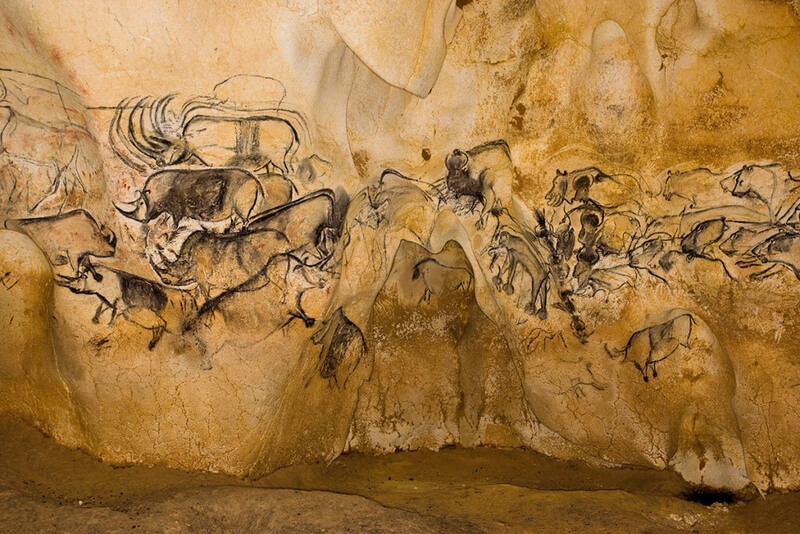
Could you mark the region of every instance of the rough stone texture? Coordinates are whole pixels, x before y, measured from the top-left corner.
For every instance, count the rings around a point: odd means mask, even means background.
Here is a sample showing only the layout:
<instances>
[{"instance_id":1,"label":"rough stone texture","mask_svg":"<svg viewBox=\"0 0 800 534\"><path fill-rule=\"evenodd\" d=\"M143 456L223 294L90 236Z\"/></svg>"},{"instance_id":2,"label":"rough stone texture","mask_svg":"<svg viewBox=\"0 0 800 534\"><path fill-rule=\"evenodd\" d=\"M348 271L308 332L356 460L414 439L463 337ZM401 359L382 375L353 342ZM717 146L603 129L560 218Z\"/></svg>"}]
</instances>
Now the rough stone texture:
<instances>
[{"instance_id":1,"label":"rough stone texture","mask_svg":"<svg viewBox=\"0 0 800 534\"><path fill-rule=\"evenodd\" d=\"M747 1L485 1L344 2L180 3L112 1L102 10L87 0L54 3L5 2L0 33L0 319L5 334L0 354L0 408L31 421L61 442L116 464L143 462L258 476L297 462L333 458L345 451L385 452L457 445L531 448L556 457L675 470L689 483L724 488L792 489L800 486L796 301L800 284L800 152L800 30L796 3Z\"/></svg>"},{"instance_id":2,"label":"rough stone texture","mask_svg":"<svg viewBox=\"0 0 800 534\"><path fill-rule=\"evenodd\" d=\"M65 449L21 422L0 417L0 430L8 437L0 443L0 516L4 529L11 532L153 532L399 532L486 533L509 532L632 532L673 533L764 532L789 534L797 531L799 493L771 494L762 499L755 491L743 501L726 492L692 492L675 472L628 468L598 468L576 460L561 461L528 451L487 448L405 452L388 455L344 454L330 464L291 466L255 481L225 475L143 466L113 468L81 452Z\"/></svg>"}]
</instances>

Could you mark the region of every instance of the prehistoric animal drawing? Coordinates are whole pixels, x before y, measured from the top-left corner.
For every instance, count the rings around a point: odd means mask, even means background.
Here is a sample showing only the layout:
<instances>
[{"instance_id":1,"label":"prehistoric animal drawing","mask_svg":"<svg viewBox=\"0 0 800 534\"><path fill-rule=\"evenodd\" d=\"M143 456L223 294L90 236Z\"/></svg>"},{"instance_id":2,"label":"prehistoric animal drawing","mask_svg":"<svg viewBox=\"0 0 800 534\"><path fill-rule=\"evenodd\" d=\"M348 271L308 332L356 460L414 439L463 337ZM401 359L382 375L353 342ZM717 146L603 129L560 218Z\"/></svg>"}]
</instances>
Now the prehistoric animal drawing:
<instances>
[{"instance_id":1,"label":"prehistoric animal drawing","mask_svg":"<svg viewBox=\"0 0 800 534\"><path fill-rule=\"evenodd\" d=\"M286 236L278 230L266 228L231 234L217 234L197 231L187 238L175 260L171 262L160 261L160 257L149 257L152 267L164 284L176 287L196 287L204 299L209 299L246 282L264 267L274 255L290 252L292 248ZM147 250L158 250L162 245L158 241L147 243ZM157 237L163 234L150 232Z\"/></svg>"},{"instance_id":2,"label":"prehistoric animal drawing","mask_svg":"<svg viewBox=\"0 0 800 534\"><path fill-rule=\"evenodd\" d=\"M148 177L138 197L128 210L117 205L117 210L127 217L147 225L146 238L147 243L161 241L160 248L147 247L148 258L157 265L175 261L188 238L195 232L231 233L246 227L254 213L265 203L264 192L260 181L249 171L233 168L216 168L212 169L172 169L157 171Z\"/></svg>"},{"instance_id":3,"label":"prehistoric animal drawing","mask_svg":"<svg viewBox=\"0 0 800 534\"><path fill-rule=\"evenodd\" d=\"M658 376L656 365L675 353L680 347L691 348L691 338L695 320L691 313L683 313L672 318L667 321L644 328L633 333L623 349L609 349L606 344L606 352L612 358L623 356L622 362L631 361L636 369L640 371L645 382Z\"/></svg>"},{"instance_id":4,"label":"prehistoric animal drawing","mask_svg":"<svg viewBox=\"0 0 800 534\"><path fill-rule=\"evenodd\" d=\"M680 248L682 253L686 255L689 260L697 258L719 263L727 276L731 278L736 278L729 270L727 266L727 258L718 254L719 244L730 229L724 217L720 217L695 224L689 232L680 240Z\"/></svg>"},{"instance_id":5,"label":"prehistoric animal drawing","mask_svg":"<svg viewBox=\"0 0 800 534\"><path fill-rule=\"evenodd\" d=\"M151 224L145 239L145 251L152 267L165 284L180 287L196 286L204 298L211 298L243 283L262 269L273 255L291 252L305 260L308 255L311 259L305 263L323 262L329 258L337 234L331 235L329 221L333 206L333 194L327 190L321 190L294 201L261 213L251 219L251 223L247 228L236 233L213 233L190 227L178 239L170 215L164 213ZM176 242L180 242L180 249L173 249Z\"/></svg>"},{"instance_id":6,"label":"prehistoric animal drawing","mask_svg":"<svg viewBox=\"0 0 800 534\"><path fill-rule=\"evenodd\" d=\"M317 320L309 316L303 308L302 300L306 292L312 289L323 289L329 281L329 274L317 266L309 265L293 254L285 254L271 260L267 270L268 279L279 286L282 292L281 302L290 321L294 319L300 319L307 328L313 327Z\"/></svg>"},{"instance_id":7,"label":"prehistoric animal drawing","mask_svg":"<svg viewBox=\"0 0 800 534\"><path fill-rule=\"evenodd\" d=\"M10 219L4 222L7 229L27 234L45 254L55 270L56 278L76 276L88 257L106 258L114 255L116 248L116 237L113 231L96 221L90 213L82 209L78 209L54 216L19 219ZM57 269L63 266L70 269Z\"/></svg>"},{"instance_id":8,"label":"prehistoric animal drawing","mask_svg":"<svg viewBox=\"0 0 800 534\"><path fill-rule=\"evenodd\" d=\"M31 212L41 209L56 207L60 214L67 205L82 205L83 197L87 192L87 187L82 177L83 172L79 164L83 161L84 157L80 149L80 145L76 144L71 157L65 164L60 165L53 162L53 177L50 185L44 193L42 197L33 204L30 209Z\"/></svg>"},{"instance_id":9,"label":"prehistoric animal drawing","mask_svg":"<svg viewBox=\"0 0 800 534\"><path fill-rule=\"evenodd\" d=\"M728 235L719 245L720 251L734 262L737 268L748 269L760 269L756 272L750 272L749 279L758 280L777 274L783 267L776 263L768 263L765 269L763 250L760 257L756 256L754 250L765 243L771 238L781 234L785 231L786 227L767 223L760 224L744 224Z\"/></svg>"},{"instance_id":10,"label":"prehistoric animal drawing","mask_svg":"<svg viewBox=\"0 0 800 534\"><path fill-rule=\"evenodd\" d=\"M238 344L240 334L265 339L299 318L307 329L317 324L317 319L309 315L303 304L304 295L311 289L323 290L330 279L330 274L318 265L309 265L291 253L274 255L263 268L247 280L204 301L195 313L184 314L181 331L202 354L201 369L208 370L212 368L212 358L222 345L229 343Z\"/></svg>"},{"instance_id":11,"label":"prehistoric animal drawing","mask_svg":"<svg viewBox=\"0 0 800 534\"><path fill-rule=\"evenodd\" d=\"M607 210L626 210L638 212L640 198L643 193L641 186L636 178L627 174L609 174L593 166L568 172L557 169L551 188L545 196L548 205L552 207L558 207L565 203L570 205L575 204L593 204L598 207Z\"/></svg>"},{"instance_id":12,"label":"prehistoric animal drawing","mask_svg":"<svg viewBox=\"0 0 800 534\"><path fill-rule=\"evenodd\" d=\"M404 211L424 209L435 201L432 194L440 193L436 186L407 176L393 169L385 169L381 174L379 180L366 186L353 197L351 205L352 220L360 226L370 228L374 230L380 228L385 222L390 221Z\"/></svg>"},{"instance_id":13,"label":"prehistoric animal drawing","mask_svg":"<svg viewBox=\"0 0 800 534\"><path fill-rule=\"evenodd\" d=\"M626 254L636 240L640 237L642 230L642 224L637 216L633 214L620 212L606 214L598 233L596 244L600 252L604 255L622 255Z\"/></svg>"},{"instance_id":14,"label":"prehistoric animal drawing","mask_svg":"<svg viewBox=\"0 0 800 534\"><path fill-rule=\"evenodd\" d=\"M661 235L651 236L635 246L629 251L628 256L629 264L632 268L643 270L654 277L667 284L668 282L666 275L672 268L674 262L672 256L679 253L674 247L674 239L670 236Z\"/></svg>"},{"instance_id":15,"label":"prehistoric animal drawing","mask_svg":"<svg viewBox=\"0 0 800 534\"><path fill-rule=\"evenodd\" d=\"M572 255L575 250L575 246L576 240L575 231L568 218L564 218L558 226L555 231L549 232L552 244L554 260L558 263L567 261Z\"/></svg>"},{"instance_id":16,"label":"prehistoric animal drawing","mask_svg":"<svg viewBox=\"0 0 800 534\"><path fill-rule=\"evenodd\" d=\"M725 218L721 218L704 221L696 224L681 240L681 250L691 258L696 257L707 258L707 249L720 241L728 229Z\"/></svg>"},{"instance_id":17,"label":"prehistoric animal drawing","mask_svg":"<svg viewBox=\"0 0 800 534\"><path fill-rule=\"evenodd\" d=\"M193 148L194 153L208 165L236 166L254 170L270 168L288 174L294 171L294 157L300 145L300 138L297 130L291 122L282 118L265 114L260 115L252 112L238 113L242 116L231 116L233 112L228 112L227 116L201 115L193 115L184 126L184 138ZM234 141L231 145L220 143L220 139L230 139Z\"/></svg>"},{"instance_id":18,"label":"prehistoric animal drawing","mask_svg":"<svg viewBox=\"0 0 800 534\"><path fill-rule=\"evenodd\" d=\"M590 167L571 172L558 170L553 185L547 196L549 205L556 207L566 204L574 206L564 210L564 217L557 223L557 231L549 233L553 242L553 270L572 274L574 290L578 293L605 291L632 284L636 276L627 266L627 256L644 231L646 217L640 214L638 200L642 193L633 176L620 174L611 176L596 167ZM602 267L596 266L601 262L605 262ZM573 256L576 262L570 266Z\"/></svg>"},{"instance_id":19,"label":"prehistoric animal drawing","mask_svg":"<svg viewBox=\"0 0 800 534\"><path fill-rule=\"evenodd\" d=\"M628 253L628 264L635 269L644 270L668 285L670 273L682 257L689 262L698 259L719 264L725 276L733 280L740 280L746 275L752 280L763 278L763 274L774 274L774 269L768 272L760 273L747 271L755 267L763 268L763 262L754 255L752 249L778 231L769 225L732 222L723 217L718 217L693 224L685 234L674 237L668 233L658 232L642 238Z\"/></svg>"},{"instance_id":20,"label":"prehistoric animal drawing","mask_svg":"<svg viewBox=\"0 0 800 534\"><path fill-rule=\"evenodd\" d=\"M323 187L323 184L327 182L327 177L330 176L332 169L332 164L317 154L313 154L303 158L298 163L294 176L298 189L307 192Z\"/></svg>"},{"instance_id":21,"label":"prehistoric animal drawing","mask_svg":"<svg viewBox=\"0 0 800 534\"><path fill-rule=\"evenodd\" d=\"M0 193L9 206L13 205L16 210L31 214L36 212L42 214L59 214L68 208L80 207L88 190L86 179L92 171L86 169L86 159L82 153L80 146L76 143L71 157L65 162L60 162L53 158L41 162L5 152L0 148Z\"/></svg>"},{"instance_id":22,"label":"prehistoric animal drawing","mask_svg":"<svg viewBox=\"0 0 800 534\"><path fill-rule=\"evenodd\" d=\"M169 214L177 225L185 219L196 221L203 230L221 232L228 231L232 228L246 226L253 214L257 212L264 199L264 192L260 182L251 172L238 168L200 168L198 169L168 169L157 171L149 176L143 186L139 197L129 204L132 208L116 207L122 214L139 222L148 223L163 213Z\"/></svg>"},{"instance_id":23,"label":"prehistoric animal drawing","mask_svg":"<svg viewBox=\"0 0 800 534\"><path fill-rule=\"evenodd\" d=\"M359 211L355 214L354 221L360 225L375 230L379 228L386 219L386 210L390 202L390 198L381 183L377 185L368 185L355 197L356 205L360 206Z\"/></svg>"},{"instance_id":24,"label":"prehistoric animal drawing","mask_svg":"<svg viewBox=\"0 0 800 534\"><path fill-rule=\"evenodd\" d=\"M671 271L681 262L685 263L698 259L718 264L727 278L738 280L739 270L728 257L719 253L719 247L728 229L724 222L719 220L712 220L698 225L690 232L682 237L673 237L663 234L655 234L642 241L630 250L628 254L629 265L635 269L643 270L668 285Z\"/></svg>"},{"instance_id":25,"label":"prehistoric animal drawing","mask_svg":"<svg viewBox=\"0 0 800 534\"><path fill-rule=\"evenodd\" d=\"M783 267L787 268L800 280L800 231L793 229L783 229L780 233L770 236L763 242L752 249L753 254L761 263L771 266L768 270L759 274L759 278L763 278L767 275L776 274L777 268Z\"/></svg>"},{"instance_id":26,"label":"prehistoric animal drawing","mask_svg":"<svg viewBox=\"0 0 800 534\"><path fill-rule=\"evenodd\" d=\"M435 187L399 172L394 169L384 169L376 183L372 183L363 188L353 199L355 205L361 206L356 212L354 218L360 225L375 229L381 226L387 219L387 212L392 204L398 204L397 199L402 198L411 191L415 194L422 194L426 201L431 201L432 197L420 188L428 186L432 191Z\"/></svg>"},{"instance_id":27,"label":"prehistoric animal drawing","mask_svg":"<svg viewBox=\"0 0 800 534\"><path fill-rule=\"evenodd\" d=\"M602 229L605 218L605 214L601 208L592 204L582 204L566 213L565 217L560 221L559 226L561 233L565 231L564 226L569 225L574 235L574 228L578 228L577 240L578 246L575 256L579 263L590 266L600 261L602 252L600 243ZM563 260L569 260L570 256L555 256ZM571 243L573 250L575 247L575 242Z\"/></svg>"},{"instance_id":28,"label":"prehistoric animal drawing","mask_svg":"<svg viewBox=\"0 0 800 534\"><path fill-rule=\"evenodd\" d=\"M274 229L283 233L295 250L311 251L322 259L328 258L323 251L331 252L340 234L341 224L339 210L346 209L336 197L331 189L320 189L289 202L253 215L248 226L248 230Z\"/></svg>"},{"instance_id":29,"label":"prehistoric animal drawing","mask_svg":"<svg viewBox=\"0 0 800 534\"><path fill-rule=\"evenodd\" d=\"M747 259L752 259L752 250L767 239L781 231L781 227L773 225L769 223L761 223L759 224L747 224L739 225L737 229L729 234L719 245L719 250L729 257L735 257Z\"/></svg>"},{"instance_id":30,"label":"prehistoric animal drawing","mask_svg":"<svg viewBox=\"0 0 800 534\"><path fill-rule=\"evenodd\" d=\"M564 203L571 204L588 200L589 189L598 178L609 176L597 167L589 167L568 172L557 169L556 175L553 179L551 188L545 196L545 198L549 206L554 207L560 206Z\"/></svg>"},{"instance_id":31,"label":"prehistoric animal drawing","mask_svg":"<svg viewBox=\"0 0 800 534\"><path fill-rule=\"evenodd\" d=\"M292 201L295 197L297 190L293 182L281 173L275 173L268 172L256 174L256 177L259 181L262 187L264 195L263 210L271 209Z\"/></svg>"},{"instance_id":32,"label":"prehistoric animal drawing","mask_svg":"<svg viewBox=\"0 0 800 534\"><path fill-rule=\"evenodd\" d=\"M448 174L446 178L446 185L448 190L457 197L467 196L473 198L473 209L479 202L485 204L485 199L483 195L483 185L480 180L480 176L476 177L472 176L468 173L469 155L461 150L457 149L446 157L445 163L448 170Z\"/></svg>"},{"instance_id":33,"label":"prehistoric animal drawing","mask_svg":"<svg viewBox=\"0 0 800 534\"><path fill-rule=\"evenodd\" d=\"M600 292L609 294L628 286L634 286L637 276L635 269L627 264L616 264L616 262L608 262L609 266L603 265L607 262L602 261L598 264L591 266L578 261L572 273L576 283L573 292L577 294L585 294L589 292L593 296Z\"/></svg>"},{"instance_id":34,"label":"prehistoric animal drawing","mask_svg":"<svg viewBox=\"0 0 800 534\"><path fill-rule=\"evenodd\" d=\"M736 197L754 199L764 204L768 209L770 222L777 223L786 222L796 215L800 202L800 180L796 180L782 165L775 163L765 165L745 165L725 179L720 182L723 189Z\"/></svg>"},{"instance_id":35,"label":"prehistoric animal drawing","mask_svg":"<svg viewBox=\"0 0 800 534\"><path fill-rule=\"evenodd\" d=\"M115 268L89 261L84 264L84 268L74 278L59 280L58 284L77 294L93 295L100 300L92 320L96 325L105 311L110 311L109 325L120 317L153 333L147 349L152 350L158 343L167 329L167 324L164 315L168 302L167 289L157 283ZM179 297L182 308L187 305L183 298ZM182 293L175 290L176 295Z\"/></svg>"},{"instance_id":36,"label":"prehistoric animal drawing","mask_svg":"<svg viewBox=\"0 0 800 534\"><path fill-rule=\"evenodd\" d=\"M0 191L6 190L5 200L16 203L22 201L28 213L60 213L65 209L78 207L82 205L87 189L86 179L97 170L87 165L86 155L94 141L83 123L79 109L75 105L70 91L57 82L40 77L35 84L17 81L13 97L0 78L0 177L11 184L0 183Z\"/></svg>"},{"instance_id":37,"label":"prehistoric animal drawing","mask_svg":"<svg viewBox=\"0 0 800 534\"><path fill-rule=\"evenodd\" d=\"M561 233L566 232L563 228L565 224L572 228L571 219L578 215L578 221L579 229L577 239L580 246L574 254L582 272L598 263L604 258L610 256L624 258L641 236L642 230L642 224L636 215L626 212L613 212L609 214L604 213L603 209L591 204L584 204L568 212L568 216L560 222Z\"/></svg>"},{"instance_id":38,"label":"prehistoric animal drawing","mask_svg":"<svg viewBox=\"0 0 800 534\"><path fill-rule=\"evenodd\" d=\"M483 228L487 222L489 214L497 215L505 208L511 197L510 189L514 174L509 147L505 141L499 140L479 145L465 152L457 149L447 156L445 163L448 173L445 179L446 196L452 195L456 201L464 197L471 198L470 212L474 210L479 203L483 206L476 225L478 229Z\"/></svg>"},{"instance_id":39,"label":"prehistoric animal drawing","mask_svg":"<svg viewBox=\"0 0 800 534\"><path fill-rule=\"evenodd\" d=\"M320 355L319 373L322 378L333 380L335 384L340 385L340 369L351 346L354 342L358 344L357 349L359 353L349 373L342 380L341 385L345 384L349 376L358 364L360 359L367 350L367 344L362 332L355 324L346 317L341 306L325 321L322 328L312 336L312 342L321 346Z\"/></svg>"},{"instance_id":40,"label":"prehistoric animal drawing","mask_svg":"<svg viewBox=\"0 0 800 534\"><path fill-rule=\"evenodd\" d=\"M114 153L129 166L141 172L184 163L198 162L191 147L182 137L180 124L181 120L169 111L169 106L175 99L175 94L158 99L147 97L126 99L118 105L109 128L109 141Z\"/></svg>"},{"instance_id":41,"label":"prehistoric animal drawing","mask_svg":"<svg viewBox=\"0 0 800 534\"><path fill-rule=\"evenodd\" d=\"M412 279L421 281L425 287L420 302L430 303L432 296L459 290L468 291L472 288L473 274L467 267L446 265L435 258L424 258L416 263L412 272Z\"/></svg>"},{"instance_id":42,"label":"prehistoric animal drawing","mask_svg":"<svg viewBox=\"0 0 800 534\"><path fill-rule=\"evenodd\" d=\"M587 398L586 387L591 388L597 391L603 391L607 389L609 385L608 383L601 382L592 370L592 364L587 362L584 368L585 373L580 373L584 375L584 376L570 378L571 385L568 390L563 393L572 393L578 398Z\"/></svg>"},{"instance_id":43,"label":"prehistoric animal drawing","mask_svg":"<svg viewBox=\"0 0 800 534\"><path fill-rule=\"evenodd\" d=\"M212 97L201 96L190 98L179 105L176 94L159 98L147 97L124 100L118 107L109 130L110 143L116 155L129 166L141 172L184 164L199 164L208 167L239 167L255 172L276 170L286 175L293 171L295 155L303 139L308 137L304 118L297 112L280 106L257 109L237 105Z\"/></svg>"},{"instance_id":44,"label":"prehistoric animal drawing","mask_svg":"<svg viewBox=\"0 0 800 534\"><path fill-rule=\"evenodd\" d=\"M726 198L726 193L721 184L724 174L716 173L704 167L684 171L668 170L661 195L670 203L670 208L677 212L687 209L700 209L719 205L723 203L730 203L734 199Z\"/></svg>"},{"instance_id":45,"label":"prehistoric animal drawing","mask_svg":"<svg viewBox=\"0 0 800 534\"><path fill-rule=\"evenodd\" d=\"M304 294L311 289L323 289L329 280L329 274L318 266L305 264L299 257L289 253L281 253L270 257L266 264L251 277L240 284L235 286L204 302L195 316L185 322L183 330L188 331L196 327L200 321L208 314L217 311L228 300L237 293L255 292L271 284L279 288L281 292L280 307L282 317L289 317L280 326L284 326L295 319L300 319L307 328L313 327L317 320L309 316L303 308L302 301Z\"/></svg>"},{"instance_id":46,"label":"prehistoric animal drawing","mask_svg":"<svg viewBox=\"0 0 800 534\"><path fill-rule=\"evenodd\" d=\"M493 283L497 289L502 289L508 295L515 293L514 281L519 272L524 272L530 278L530 300L525 306L525 312L530 315L536 315L542 319L547 318L547 297L550 273L547 260L525 239L504 229L498 232L489 250L493 257L492 265L500 255L504 255L504 261L498 272L493 278Z\"/></svg>"},{"instance_id":47,"label":"prehistoric animal drawing","mask_svg":"<svg viewBox=\"0 0 800 534\"><path fill-rule=\"evenodd\" d=\"M749 196L757 199L764 203L769 205L772 199L779 181L778 173L782 167L778 164L760 165L748 165L743 166L726 178L720 181L720 185L725 191L737 197L742 197Z\"/></svg>"}]
</instances>

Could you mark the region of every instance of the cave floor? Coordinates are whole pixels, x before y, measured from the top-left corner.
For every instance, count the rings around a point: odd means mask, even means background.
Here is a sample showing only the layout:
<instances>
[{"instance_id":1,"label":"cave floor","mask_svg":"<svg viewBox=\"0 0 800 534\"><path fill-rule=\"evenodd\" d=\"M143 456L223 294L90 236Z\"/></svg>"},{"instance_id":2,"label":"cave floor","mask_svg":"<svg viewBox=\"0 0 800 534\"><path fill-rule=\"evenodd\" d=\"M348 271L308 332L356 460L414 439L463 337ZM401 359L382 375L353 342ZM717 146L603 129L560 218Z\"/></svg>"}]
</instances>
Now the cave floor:
<instances>
[{"instance_id":1,"label":"cave floor","mask_svg":"<svg viewBox=\"0 0 800 534\"><path fill-rule=\"evenodd\" d=\"M646 533L679 532L800 533L800 493L773 494L707 505L696 501L708 498L725 501L725 495L691 494L674 473L632 469L608 469L592 467L577 461L559 461L526 451L490 449L448 449L437 452L422 451L374 457L354 454L342 456L330 465L293 466L256 481L209 473L192 473L160 467L112 468L80 452L60 447L33 428L10 418L0 418L0 532L399 532L628 532Z\"/></svg>"}]
</instances>

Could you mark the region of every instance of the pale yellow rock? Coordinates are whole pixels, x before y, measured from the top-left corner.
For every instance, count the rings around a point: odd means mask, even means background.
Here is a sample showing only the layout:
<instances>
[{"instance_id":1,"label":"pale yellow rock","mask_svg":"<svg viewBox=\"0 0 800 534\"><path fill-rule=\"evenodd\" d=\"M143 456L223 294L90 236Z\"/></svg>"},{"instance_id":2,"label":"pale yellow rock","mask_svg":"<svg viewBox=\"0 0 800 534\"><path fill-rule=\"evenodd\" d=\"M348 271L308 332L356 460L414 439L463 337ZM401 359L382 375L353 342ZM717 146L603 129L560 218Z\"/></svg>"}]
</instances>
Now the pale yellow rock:
<instances>
[{"instance_id":1,"label":"pale yellow rock","mask_svg":"<svg viewBox=\"0 0 800 534\"><path fill-rule=\"evenodd\" d=\"M12 1L0 7L0 289L0 409L34 422L59 440L115 464L140 462L259 476L291 463L333 459L344 451L387 452L458 445L532 448L556 457L675 470L690 484L727 488L789 489L799 487L797 320L795 311L800 283L800 152L800 29L796 2L650 1L284 1L183 3L68 0L53 3Z\"/></svg>"}]
</instances>

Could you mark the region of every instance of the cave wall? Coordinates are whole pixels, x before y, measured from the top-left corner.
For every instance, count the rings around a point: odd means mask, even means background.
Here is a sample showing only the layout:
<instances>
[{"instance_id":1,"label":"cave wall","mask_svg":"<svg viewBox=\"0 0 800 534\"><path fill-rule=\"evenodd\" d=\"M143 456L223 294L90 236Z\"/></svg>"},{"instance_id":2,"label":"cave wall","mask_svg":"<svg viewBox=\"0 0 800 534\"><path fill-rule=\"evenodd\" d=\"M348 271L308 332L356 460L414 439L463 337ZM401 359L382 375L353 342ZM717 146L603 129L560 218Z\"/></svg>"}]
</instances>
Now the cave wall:
<instances>
[{"instance_id":1,"label":"cave wall","mask_svg":"<svg viewBox=\"0 0 800 534\"><path fill-rule=\"evenodd\" d=\"M68 0L55 4L6 2L0 9L0 325L0 409L33 423L68 446L79 447L112 464L151 463L256 476L293 463L333 458L345 451L377 453L449 446L521 447L601 464L675 469L690 483L729 488L787 489L799 487L797 302L800 285L800 75L798 6L791 2L647 1L325 1L230 3L208 0L187 5L115 0L102 10L87 0Z\"/></svg>"}]
</instances>

